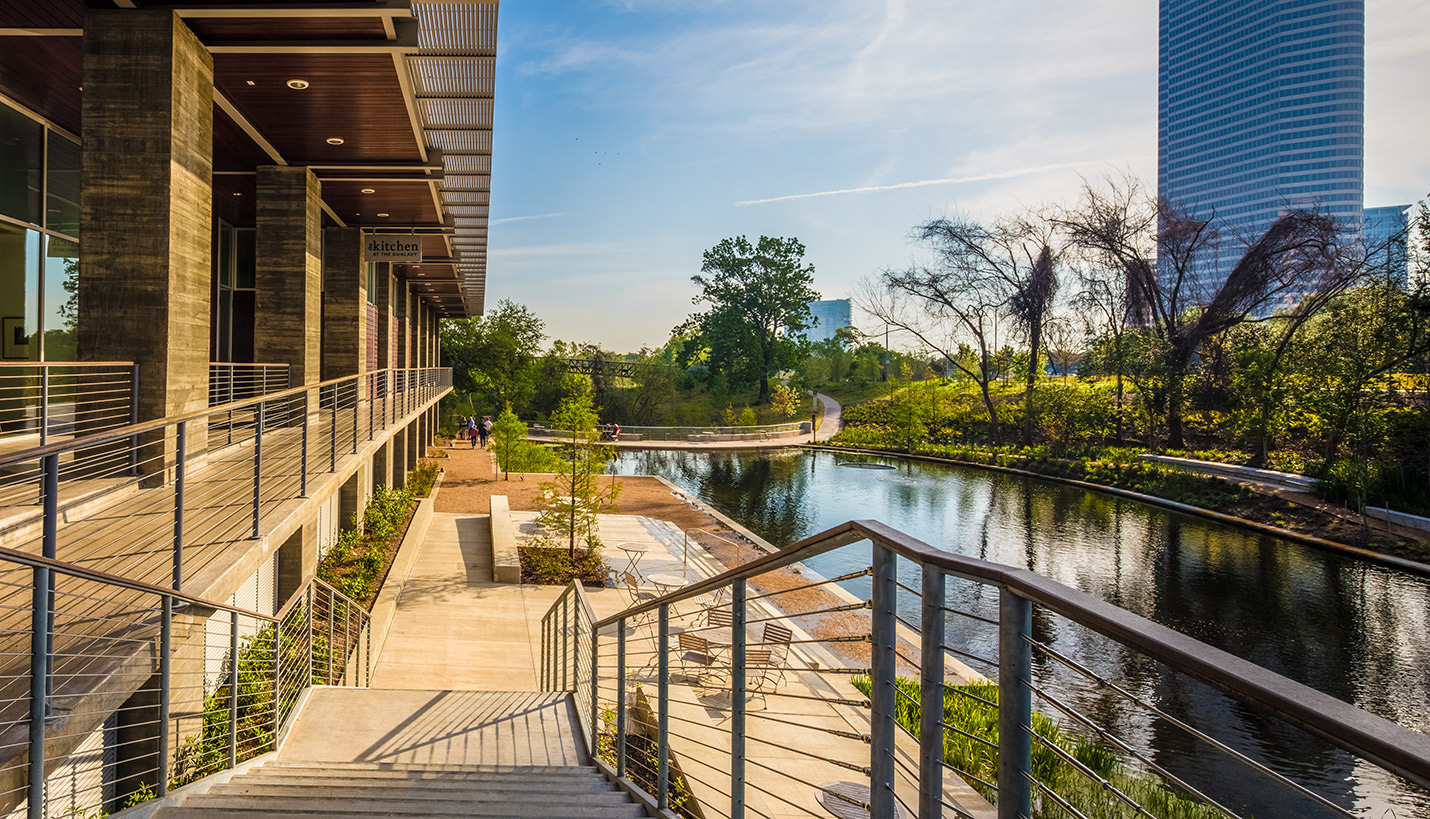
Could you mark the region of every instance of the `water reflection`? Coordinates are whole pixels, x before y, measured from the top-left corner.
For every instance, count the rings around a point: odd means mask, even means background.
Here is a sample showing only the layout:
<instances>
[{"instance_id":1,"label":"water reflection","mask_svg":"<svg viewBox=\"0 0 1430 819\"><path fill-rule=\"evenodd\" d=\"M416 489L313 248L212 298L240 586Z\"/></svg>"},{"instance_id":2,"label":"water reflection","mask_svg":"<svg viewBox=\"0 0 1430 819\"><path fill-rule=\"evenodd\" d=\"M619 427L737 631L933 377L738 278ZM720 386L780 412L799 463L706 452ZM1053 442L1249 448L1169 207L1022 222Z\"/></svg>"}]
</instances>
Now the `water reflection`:
<instances>
[{"instance_id":1,"label":"water reflection","mask_svg":"<svg viewBox=\"0 0 1430 819\"><path fill-rule=\"evenodd\" d=\"M621 474L660 474L712 504L778 546L852 519L877 519L946 550L1034 570L1418 731L1430 731L1430 582L1373 564L1073 487L974 469L827 453L701 453L656 451L624 454L616 468ZM1042 613L1034 624L1036 636L1171 715L1315 787L1325 798L1358 814L1380 816L1392 806L1402 815L1430 815L1430 796L1298 731L1255 714L1221 694L1058 617ZM1088 682L1061 664L1043 658L1036 665L1038 684L1068 694L1069 704L1233 807L1260 816L1320 816L1324 807L1295 798L1163 719L1152 719L1117 693ZM950 643L977 657L996 658L997 638L988 625L955 617L949 624ZM987 617L997 611L997 593L975 584L951 583L949 605ZM867 566L867 549L845 549L812 559L811 566L831 576ZM839 467L839 460L892 464L892 471ZM867 580L849 590L867 596ZM911 566L904 583L919 587Z\"/></svg>"}]
</instances>

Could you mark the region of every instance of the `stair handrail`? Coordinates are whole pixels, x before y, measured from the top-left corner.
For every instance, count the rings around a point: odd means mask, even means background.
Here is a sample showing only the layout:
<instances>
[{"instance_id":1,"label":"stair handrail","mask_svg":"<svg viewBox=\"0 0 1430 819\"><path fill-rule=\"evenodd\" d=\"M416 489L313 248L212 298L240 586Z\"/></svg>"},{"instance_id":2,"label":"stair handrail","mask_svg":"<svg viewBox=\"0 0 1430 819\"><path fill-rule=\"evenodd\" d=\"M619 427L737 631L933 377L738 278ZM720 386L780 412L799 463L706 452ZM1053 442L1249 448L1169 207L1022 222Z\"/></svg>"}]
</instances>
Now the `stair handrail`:
<instances>
[{"instance_id":1,"label":"stair handrail","mask_svg":"<svg viewBox=\"0 0 1430 819\"><path fill-rule=\"evenodd\" d=\"M874 544L873 667L872 675L875 745L880 744L878 716L893 717L892 694L881 694L882 684L892 688L894 643L898 640L893 609L894 556L901 556L923 568L926 600L931 576L942 596L944 577L967 580L1000 589L999 670L1003 703L1018 709L1003 724L1002 737L1022 733L1022 745L1000 748L1001 764L1013 765L1021 754L1023 767L999 775L999 791L1022 783L1011 810L1031 803L1026 761L1032 745L1030 732L1012 730L1031 723L1031 604L1036 604L1209 685L1254 708L1311 733L1348 752L1423 787L1430 788L1430 737L1035 572L942 550L877 520L847 521L757 559L594 621L590 634L615 627L623 658L625 633L639 617L665 616L674 604L694 600L724 587L740 588L736 603L743 609L744 581L847 545L868 540ZM942 659L933 679L942 680ZM1000 797L999 816L1005 816L1003 801ZM942 613L935 633L942 634ZM660 643L657 653L671 651ZM625 697L623 676L618 682ZM742 678L743 668L731 672Z\"/></svg>"}]
</instances>

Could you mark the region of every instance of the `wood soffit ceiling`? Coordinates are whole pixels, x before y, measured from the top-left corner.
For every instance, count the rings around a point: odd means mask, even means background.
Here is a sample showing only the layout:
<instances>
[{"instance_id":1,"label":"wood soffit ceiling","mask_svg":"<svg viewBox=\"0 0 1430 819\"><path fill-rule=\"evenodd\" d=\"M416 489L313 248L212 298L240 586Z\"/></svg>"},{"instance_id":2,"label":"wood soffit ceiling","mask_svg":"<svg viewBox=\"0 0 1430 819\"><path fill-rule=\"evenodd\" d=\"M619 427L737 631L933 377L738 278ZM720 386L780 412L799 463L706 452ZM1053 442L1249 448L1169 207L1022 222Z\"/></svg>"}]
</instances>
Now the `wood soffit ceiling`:
<instances>
[{"instance_id":1,"label":"wood soffit ceiling","mask_svg":"<svg viewBox=\"0 0 1430 819\"><path fill-rule=\"evenodd\" d=\"M255 168L267 164L310 165L322 181L326 224L424 234L423 265L394 265L394 270L446 316L478 315L483 311L490 184L497 3L493 0L314 0L296 3L202 0L175 3L117 0L0 0L0 93L72 133L81 134L82 32L86 10L133 6L174 10L213 53L215 77L214 188L216 215L241 226L254 223ZM291 89L289 80L304 80L307 88Z\"/></svg>"}]
</instances>

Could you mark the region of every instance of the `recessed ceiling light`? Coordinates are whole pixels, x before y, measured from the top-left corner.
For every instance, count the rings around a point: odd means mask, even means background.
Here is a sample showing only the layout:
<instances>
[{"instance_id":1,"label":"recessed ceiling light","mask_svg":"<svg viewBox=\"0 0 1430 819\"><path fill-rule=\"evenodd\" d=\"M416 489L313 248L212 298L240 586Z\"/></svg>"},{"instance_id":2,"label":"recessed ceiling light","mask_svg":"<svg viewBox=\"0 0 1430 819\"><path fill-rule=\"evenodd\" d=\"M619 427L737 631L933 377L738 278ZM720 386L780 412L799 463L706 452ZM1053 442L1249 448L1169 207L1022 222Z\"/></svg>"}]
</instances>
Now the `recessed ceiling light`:
<instances>
[{"instance_id":1,"label":"recessed ceiling light","mask_svg":"<svg viewBox=\"0 0 1430 819\"><path fill-rule=\"evenodd\" d=\"M361 194L374 194L376 189L369 188L365 188L361 189Z\"/></svg>"},{"instance_id":2,"label":"recessed ceiling light","mask_svg":"<svg viewBox=\"0 0 1430 819\"><path fill-rule=\"evenodd\" d=\"M247 80L246 83L249 86L255 86L255 82L251 80Z\"/></svg>"},{"instance_id":3,"label":"recessed ceiling light","mask_svg":"<svg viewBox=\"0 0 1430 819\"><path fill-rule=\"evenodd\" d=\"M421 269L421 265L420 264L418 265L413 265L414 269Z\"/></svg>"},{"instance_id":4,"label":"recessed ceiling light","mask_svg":"<svg viewBox=\"0 0 1430 819\"><path fill-rule=\"evenodd\" d=\"M326 140L327 143L331 145L340 145L344 144L345 140L339 137L331 137Z\"/></svg>"},{"instance_id":5,"label":"recessed ceiling light","mask_svg":"<svg viewBox=\"0 0 1430 819\"><path fill-rule=\"evenodd\" d=\"M307 89L310 85L308 81L301 79L295 79L287 80L286 84L290 89L300 90Z\"/></svg>"},{"instance_id":6,"label":"recessed ceiling light","mask_svg":"<svg viewBox=\"0 0 1430 819\"><path fill-rule=\"evenodd\" d=\"M233 196L240 196L243 194L240 192L233 192Z\"/></svg>"},{"instance_id":7,"label":"recessed ceiling light","mask_svg":"<svg viewBox=\"0 0 1430 819\"><path fill-rule=\"evenodd\" d=\"M385 213L379 213L376 215L380 218L384 218L389 216L389 214L384 212Z\"/></svg>"}]
</instances>

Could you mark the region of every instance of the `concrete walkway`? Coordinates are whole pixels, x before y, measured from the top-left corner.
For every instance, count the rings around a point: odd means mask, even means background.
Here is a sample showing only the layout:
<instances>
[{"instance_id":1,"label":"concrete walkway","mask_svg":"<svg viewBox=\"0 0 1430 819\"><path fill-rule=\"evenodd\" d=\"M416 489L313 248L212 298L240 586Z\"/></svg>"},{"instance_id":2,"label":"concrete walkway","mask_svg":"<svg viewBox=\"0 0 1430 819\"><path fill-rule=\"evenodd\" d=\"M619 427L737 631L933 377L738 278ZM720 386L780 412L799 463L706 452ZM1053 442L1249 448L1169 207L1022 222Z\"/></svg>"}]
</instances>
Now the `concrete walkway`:
<instances>
[{"instance_id":1,"label":"concrete walkway","mask_svg":"<svg viewBox=\"0 0 1430 819\"><path fill-rule=\"evenodd\" d=\"M492 583L492 559L488 516L437 513L404 585L391 629L373 665L373 687L388 689L460 689L482 691L539 691L540 620L560 593L561 588Z\"/></svg>"},{"instance_id":2,"label":"concrete walkway","mask_svg":"<svg viewBox=\"0 0 1430 819\"><path fill-rule=\"evenodd\" d=\"M816 393L816 398L824 405L824 415L820 420L814 436L817 441L825 441L841 430L842 419L842 406L836 399L824 394Z\"/></svg>"}]
</instances>

